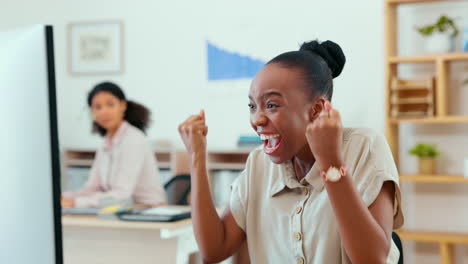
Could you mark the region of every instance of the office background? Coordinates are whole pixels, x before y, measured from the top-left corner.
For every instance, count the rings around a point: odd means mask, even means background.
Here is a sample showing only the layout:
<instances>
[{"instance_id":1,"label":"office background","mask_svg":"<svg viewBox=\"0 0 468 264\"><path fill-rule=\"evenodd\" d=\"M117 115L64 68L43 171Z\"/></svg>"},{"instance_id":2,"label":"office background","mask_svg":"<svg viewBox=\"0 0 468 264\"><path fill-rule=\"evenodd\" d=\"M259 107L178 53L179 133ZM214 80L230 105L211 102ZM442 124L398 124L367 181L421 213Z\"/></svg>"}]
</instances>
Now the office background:
<instances>
[{"instance_id":1,"label":"office background","mask_svg":"<svg viewBox=\"0 0 468 264\"><path fill-rule=\"evenodd\" d=\"M176 128L186 117L202 108L206 110L209 129L209 148L235 149L239 135L252 133L249 123L247 95L251 79L209 81L207 77L207 40L228 51L265 61L282 52L297 49L301 42L317 38L323 40L331 39L342 46L348 60L344 72L335 82L334 106L341 111L345 126L374 128L381 133L385 133L384 82L384 1L369 0L357 1L330 0L326 1L200 1L69 1L47 0L39 1L3 1L0 11L0 29L38 23L52 24L55 28L55 43L59 128L61 150L69 148L96 148L100 143L100 137L90 134L91 120L86 103L87 92L95 84L103 80L111 80L120 84L130 98L147 106L153 111L153 123L147 135L153 141L165 139L180 147L181 143ZM107 21L118 20L124 24L124 72L116 75L75 76L69 73L67 27L70 23ZM402 185L407 228L426 229L444 231L468 232L468 186L458 185L410 184ZM418 141L436 143L443 154L438 161L438 170L448 174L460 174L463 170L463 159L468 156L468 128L467 124L423 125L401 125L400 150L400 170L409 173L417 172L417 160L406 152ZM441 13L455 17L460 30L465 27L464 21L468 13L468 1L454 1L449 3L417 4L398 8L398 45L400 55L417 55L422 53L424 38L415 32L415 27L433 22ZM414 263L437 263L437 247L405 243L410 257L414 257ZM464 102L468 96L468 87L457 85L450 98L450 110L459 114L468 114L468 105ZM426 65L405 65L399 69L401 77L418 77L430 75L434 68ZM451 82L458 83L468 77L468 63L454 63ZM462 247L457 252L457 258L467 260L468 248ZM461 34L455 42L457 51L461 48Z\"/></svg>"}]
</instances>

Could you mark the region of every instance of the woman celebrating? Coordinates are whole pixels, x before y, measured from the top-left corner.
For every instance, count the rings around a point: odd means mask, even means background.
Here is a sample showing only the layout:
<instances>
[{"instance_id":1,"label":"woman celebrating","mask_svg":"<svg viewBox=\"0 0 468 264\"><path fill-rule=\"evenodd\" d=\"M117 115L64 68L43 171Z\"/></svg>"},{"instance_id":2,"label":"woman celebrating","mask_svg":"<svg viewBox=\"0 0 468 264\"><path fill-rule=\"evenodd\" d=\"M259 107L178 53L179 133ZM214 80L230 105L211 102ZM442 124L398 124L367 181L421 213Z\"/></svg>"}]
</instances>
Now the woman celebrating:
<instances>
[{"instance_id":1,"label":"woman celebrating","mask_svg":"<svg viewBox=\"0 0 468 264\"><path fill-rule=\"evenodd\" d=\"M233 185L230 204L221 218L217 214L210 195L206 169L206 137L205 112L190 117L179 126L179 132L190 155L192 180L192 214L196 238L203 257L207 262L218 262L234 254L243 241L247 240L252 263L311 263L315 264L382 263L398 263L399 252L391 238L392 230L404 224L400 204L398 175L391 152L384 138L371 130L343 128L339 112L330 105L333 92L333 79L341 73L345 63L345 57L340 47L331 41L321 43L314 41L302 45L299 51L287 52L276 57L266 64L253 80L249 95L250 120L252 128L258 133L264 142L264 146L251 152L247 161L245 169Z\"/></svg>"},{"instance_id":2,"label":"woman celebrating","mask_svg":"<svg viewBox=\"0 0 468 264\"><path fill-rule=\"evenodd\" d=\"M148 125L150 113L148 109L141 105L127 100L122 90L116 84L105 82L94 87L88 95L88 104L94 116L93 131L104 137L103 146L96 152L96 157L92 166L89 179L84 188L76 192L68 192L63 194L62 207L98 207L110 202L126 202L130 200L135 203L153 206L164 204L166 200L165 193L161 184L155 157L150 145L147 141L144 133Z\"/></svg>"}]
</instances>

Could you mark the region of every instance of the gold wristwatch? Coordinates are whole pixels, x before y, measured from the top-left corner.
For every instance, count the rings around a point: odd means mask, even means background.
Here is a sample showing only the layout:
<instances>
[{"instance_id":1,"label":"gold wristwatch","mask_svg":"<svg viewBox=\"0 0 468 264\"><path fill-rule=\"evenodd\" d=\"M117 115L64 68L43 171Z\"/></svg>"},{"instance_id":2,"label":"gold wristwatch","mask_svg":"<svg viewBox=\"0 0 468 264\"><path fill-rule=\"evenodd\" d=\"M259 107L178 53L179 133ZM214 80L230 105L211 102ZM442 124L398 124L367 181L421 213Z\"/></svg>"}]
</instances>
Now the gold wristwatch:
<instances>
[{"instance_id":1,"label":"gold wristwatch","mask_svg":"<svg viewBox=\"0 0 468 264\"><path fill-rule=\"evenodd\" d=\"M322 171L321 176L327 181L334 182L338 182L341 178L342 177L346 175L347 170L345 166L340 166L342 167L338 168L332 166L325 172L326 171Z\"/></svg>"}]
</instances>

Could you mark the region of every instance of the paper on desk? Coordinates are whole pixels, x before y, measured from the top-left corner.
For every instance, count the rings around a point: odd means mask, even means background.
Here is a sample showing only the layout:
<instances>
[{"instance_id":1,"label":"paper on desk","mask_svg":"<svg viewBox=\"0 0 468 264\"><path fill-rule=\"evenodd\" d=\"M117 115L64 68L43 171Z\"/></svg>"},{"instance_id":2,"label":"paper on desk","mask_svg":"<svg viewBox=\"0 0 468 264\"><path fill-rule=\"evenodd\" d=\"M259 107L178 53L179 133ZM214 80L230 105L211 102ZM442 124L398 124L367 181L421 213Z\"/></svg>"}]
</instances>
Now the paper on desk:
<instances>
[{"instance_id":1,"label":"paper on desk","mask_svg":"<svg viewBox=\"0 0 468 264\"><path fill-rule=\"evenodd\" d=\"M190 208L184 208L166 207L157 207L153 208L147 209L141 212L141 214L146 215L166 215L170 216L177 215L188 212L190 212Z\"/></svg>"}]
</instances>

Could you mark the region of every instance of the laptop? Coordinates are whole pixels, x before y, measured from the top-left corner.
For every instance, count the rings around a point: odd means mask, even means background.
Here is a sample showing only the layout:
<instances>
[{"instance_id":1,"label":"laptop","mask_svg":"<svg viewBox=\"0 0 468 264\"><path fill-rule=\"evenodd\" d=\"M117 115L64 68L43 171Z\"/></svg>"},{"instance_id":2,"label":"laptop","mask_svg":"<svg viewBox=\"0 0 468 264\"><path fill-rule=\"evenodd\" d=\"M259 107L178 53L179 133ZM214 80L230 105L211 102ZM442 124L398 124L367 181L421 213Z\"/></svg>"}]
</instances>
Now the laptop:
<instances>
[{"instance_id":1,"label":"laptop","mask_svg":"<svg viewBox=\"0 0 468 264\"><path fill-rule=\"evenodd\" d=\"M160 206L162 207L158 207L146 209L134 209L128 212L119 213L118 216L120 220L129 221L158 222L171 222L186 219L191 217L191 211L190 207Z\"/></svg>"}]
</instances>

